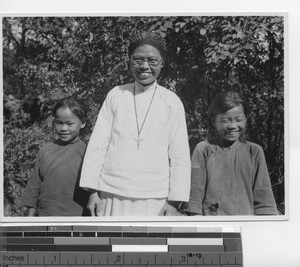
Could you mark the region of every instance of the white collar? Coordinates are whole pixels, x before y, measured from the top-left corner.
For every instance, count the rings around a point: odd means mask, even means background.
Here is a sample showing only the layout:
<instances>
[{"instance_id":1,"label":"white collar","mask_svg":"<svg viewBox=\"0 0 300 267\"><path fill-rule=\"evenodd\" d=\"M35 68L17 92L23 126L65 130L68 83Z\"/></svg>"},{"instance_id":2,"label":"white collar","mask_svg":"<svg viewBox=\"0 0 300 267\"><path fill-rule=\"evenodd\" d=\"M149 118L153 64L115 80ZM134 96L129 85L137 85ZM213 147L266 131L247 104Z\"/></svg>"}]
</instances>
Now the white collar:
<instances>
[{"instance_id":1,"label":"white collar","mask_svg":"<svg viewBox=\"0 0 300 267\"><path fill-rule=\"evenodd\" d=\"M150 91L154 90L155 87L156 89L157 83L156 79L152 84L146 86L142 86L141 84L136 81L134 83L136 93L142 93L147 91L151 92Z\"/></svg>"}]
</instances>

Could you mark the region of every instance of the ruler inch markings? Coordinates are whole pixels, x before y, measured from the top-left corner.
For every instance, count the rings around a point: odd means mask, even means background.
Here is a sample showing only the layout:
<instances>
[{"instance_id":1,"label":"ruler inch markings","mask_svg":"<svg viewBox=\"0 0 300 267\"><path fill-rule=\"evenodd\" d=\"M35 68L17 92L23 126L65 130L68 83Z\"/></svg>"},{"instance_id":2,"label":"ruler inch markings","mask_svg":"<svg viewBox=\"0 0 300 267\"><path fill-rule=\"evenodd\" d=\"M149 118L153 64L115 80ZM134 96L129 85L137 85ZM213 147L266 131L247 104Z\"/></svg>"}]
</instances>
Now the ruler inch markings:
<instances>
[{"instance_id":1,"label":"ruler inch markings","mask_svg":"<svg viewBox=\"0 0 300 267\"><path fill-rule=\"evenodd\" d=\"M59 226L52 228L48 226L37 229L33 225L29 228L25 226L11 228L7 231L0 227L0 242L6 243L0 249L0 264L21 267L37 266L52 267L59 266L72 267L84 266L86 267L95 266L124 267L128 266L135 267L157 267L162 266L185 267L206 267L243 267L243 259L241 235L240 227L183 227L160 227L153 226L149 227L129 226L91 226Z\"/></svg>"},{"instance_id":2,"label":"ruler inch markings","mask_svg":"<svg viewBox=\"0 0 300 267\"><path fill-rule=\"evenodd\" d=\"M74 264L78 265L78 264L82 265L87 264L92 264L91 253L81 252L77 253L69 252L60 252L60 264Z\"/></svg>"},{"instance_id":3,"label":"ruler inch markings","mask_svg":"<svg viewBox=\"0 0 300 267\"><path fill-rule=\"evenodd\" d=\"M93 256L91 259L91 263L97 265L110 264L122 264L124 263L123 259L124 257L123 252L113 252L109 253L101 252L96 252L92 254Z\"/></svg>"},{"instance_id":4,"label":"ruler inch markings","mask_svg":"<svg viewBox=\"0 0 300 267\"><path fill-rule=\"evenodd\" d=\"M204 259L204 264L220 264L220 262L219 253L211 252L203 252L202 255Z\"/></svg>"},{"instance_id":5,"label":"ruler inch markings","mask_svg":"<svg viewBox=\"0 0 300 267\"><path fill-rule=\"evenodd\" d=\"M187 253L185 252L179 252L181 253L175 252L169 252L167 253L157 253L156 256L156 264L187 264L188 262Z\"/></svg>"},{"instance_id":6,"label":"ruler inch markings","mask_svg":"<svg viewBox=\"0 0 300 267\"><path fill-rule=\"evenodd\" d=\"M155 265L155 255L154 253L144 252L137 253L129 252L125 252L124 254L124 258L123 262L125 266L126 265L133 263L138 264L147 264L145 265L151 264Z\"/></svg>"},{"instance_id":7,"label":"ruler inch markings","mask_svg":"<svg viewBox=\"0 0 300 267\"><path fill-rule=\"evenodd\" d=\"M220 256L220 264L227 265L238 265L242 264L242 253L221 253Z\"/></svg>"},{"instance_id":8,"label":"ruler inch markings","mask_svg":"<svg viewBox=\"0 0 300 267\"><path fill-rule=\"evenodd\" d=\"M46 264L44 265L51 264L59 264L60 262L59 252L43 252L42 254L36 253L28 253L28 263L31 264Z\"/></svg>"}]
</instances>

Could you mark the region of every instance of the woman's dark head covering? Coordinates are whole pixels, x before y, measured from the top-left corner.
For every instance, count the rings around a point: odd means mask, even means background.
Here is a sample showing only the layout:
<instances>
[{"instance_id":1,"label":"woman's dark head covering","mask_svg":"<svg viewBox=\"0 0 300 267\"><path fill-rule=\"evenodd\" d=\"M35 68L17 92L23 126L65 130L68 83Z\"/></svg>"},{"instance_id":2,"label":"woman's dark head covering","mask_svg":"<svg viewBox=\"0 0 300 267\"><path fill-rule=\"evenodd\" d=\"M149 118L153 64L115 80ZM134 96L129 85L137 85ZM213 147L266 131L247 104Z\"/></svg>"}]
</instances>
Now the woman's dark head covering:
<instances>
[{"instance_id":1,"label":"woman's dark head covering","mask_svg":"<svg viewBox=\"0 0 300 267\"><path fill-rule=\"evenodd\" d=\"M159 51L162 58L165 63L166 57L166 42L164 38L159 34L154 32L144 32L142 33L138 33L133 36L130 41L129 50L129 57L133 54L136 48L143 45L150 45L154 47Z\"/></svg>"}]
</instances>

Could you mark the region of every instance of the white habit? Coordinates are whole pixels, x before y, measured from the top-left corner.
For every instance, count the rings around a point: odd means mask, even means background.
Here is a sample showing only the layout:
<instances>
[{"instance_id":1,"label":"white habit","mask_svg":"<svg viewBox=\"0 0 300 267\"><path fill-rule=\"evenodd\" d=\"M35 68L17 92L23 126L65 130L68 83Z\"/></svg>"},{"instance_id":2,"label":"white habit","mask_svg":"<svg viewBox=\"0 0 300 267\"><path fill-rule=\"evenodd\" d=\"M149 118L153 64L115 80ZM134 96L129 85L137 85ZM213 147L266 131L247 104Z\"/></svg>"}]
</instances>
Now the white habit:
<instances>
[{"instance_id":1,"label":"white habit","mask_svg":"<svg viewBox=\"0 0 300 267\"><path fill-rule=\"evenodd\" d=\"M109 92L102 106L85 154L80 182L80 186L125 197L142 199L165 198L171 201L183 201L188 202L190 190L190 156L184 108L178 96L173 92L155 83L143 92L133 96L134 83L117 86ZM139 147L137 140L138 132L136 118L137 113L138 123L140 130L146 115L144 124L140 134ZM154 97L147 116L146 114L154 93ZM136 113L135 110L134 97L136 102Z\"/></svg>"}]
</instances>

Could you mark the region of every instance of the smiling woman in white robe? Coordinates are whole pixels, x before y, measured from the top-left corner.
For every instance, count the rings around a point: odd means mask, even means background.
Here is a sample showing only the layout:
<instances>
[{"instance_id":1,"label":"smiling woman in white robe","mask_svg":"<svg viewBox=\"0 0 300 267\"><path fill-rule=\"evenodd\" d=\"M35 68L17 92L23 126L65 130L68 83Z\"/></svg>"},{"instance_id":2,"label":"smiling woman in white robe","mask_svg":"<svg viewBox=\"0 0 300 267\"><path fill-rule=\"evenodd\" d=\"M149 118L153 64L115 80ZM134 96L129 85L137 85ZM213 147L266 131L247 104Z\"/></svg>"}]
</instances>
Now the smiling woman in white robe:
<instances>
[{"instance_id":1,"label":"smiling woman in white robe","mask_svg":"<svg viewBox=\"0 0 300 267\"><path fill-rule=\"evenodd\" d=\"M177 95L173 92L159 85L156 81L165 62L165 41L158 34L150 33L144 33L133 38L129 47L130 69L135 79L134 83L117 86L109 92L103 104L87 148L83 164L81 177L80 186L90 191L90 198L88 206L92 215L101 216L153 216L162 215L169 216L178 214L178 204L182 202L188 202L190 189L190 157L184 107Z\"/></svg>"}]
</instances>

